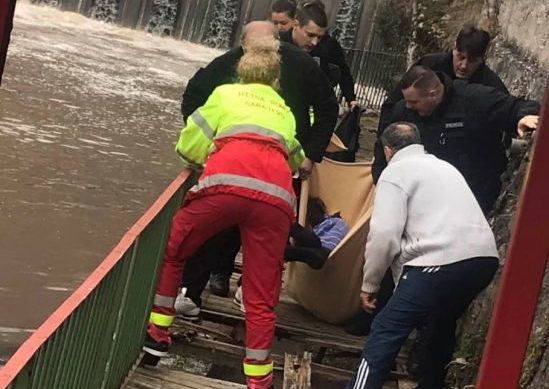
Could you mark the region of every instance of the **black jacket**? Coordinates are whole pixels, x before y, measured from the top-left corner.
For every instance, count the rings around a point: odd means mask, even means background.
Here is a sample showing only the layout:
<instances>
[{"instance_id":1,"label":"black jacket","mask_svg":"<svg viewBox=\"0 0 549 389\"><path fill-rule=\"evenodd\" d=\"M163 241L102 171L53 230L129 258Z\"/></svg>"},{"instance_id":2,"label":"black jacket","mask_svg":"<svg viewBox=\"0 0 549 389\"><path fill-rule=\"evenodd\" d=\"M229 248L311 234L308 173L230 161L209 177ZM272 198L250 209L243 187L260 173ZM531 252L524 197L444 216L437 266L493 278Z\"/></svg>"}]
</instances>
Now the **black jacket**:
<instances>
[{"instance_id":1,"label":"black jacket","mask_svg":"<svg viewBox=\"0 0 549 389\"><path fill-rule=\"evenodd\" d=\"M452 51L449 52L428 54L422 57L412 65L421 65L426 66L437 72L442 72L452 79L457 79L454 71L452 59ZM467 82L474 84L479 84L492 87L508 94L508 90L498 75L494 72L483 62ZM385 117L390 115L395 104L403 98L400 82L388 96L381 109L380 122L385 122ZM384 127L377 130L383 130Z\"/></svg>"},{"instance_id":2,"label":"black jacket","mask_svg":"<svg viewBox=\"0 0 549 389\"><path fill-rule=\"evenodd\" d=\"M334 129L338 113L338 106L336 98L326 77L314 60L306 53L292 45L281 43L280 51L281 61L280 94L295 115L297 130L297 137L301 144L307 157L317 162L321 161ZM236 66L243 54L242 48L238 47L231 50L213 60L209 65L200 69L189 81L183 95L181 110L185 120L199 107L203 105L216 87L225 84L237 82ZM314 122L311 126L309 109L312 105L314 113Z\"/></svg>"},{"instance_id":3,"label":"black jacket","mask_svg":"<svg viewBox=\"0 0 549 389\"><path fill-rule=\"evenodd\" d=\"M501 140L503 131L515 134L518 122L524 116L538 113L540 107L538 103L517 98L494 88L476 84L470 84L463 80L453 80L441 72L437 74L445 86L443 100L430 116L422 117L412 110L407 110L404 99L395 104L390 116L385 118L385 122L380 123L380 128L384 128L391 123L399 121L412 122L418 126L425 149L436 156L452 164L462 173L485 212L491 208L499 192L500 175L506 169L507 159ZM379 137L374 148L375 159L372 171L375 183L387 164Z\"/></svg>"},{"instance_id":4,"label":"black jacket","mask_svg":"<svg viewBox=\"0 0 549 389\"><path fill-rule=\"evenodd\" d=\"M319 65L326 75L330 78L332 71L331 66L335 64L338 69L338 79L336 83L340 86L342 93L346 100L348 102L356 100L356 96L354 92L354 81L349 67L346 61L343 49L337 41L337 40L329 35L325 35L320 41L317 47L314 48L309 54L314 58L318 58ZM281 41L295 45L292 36L293 28L288 31L280 33L280 39Z\"/></svg>"}]
</instances>

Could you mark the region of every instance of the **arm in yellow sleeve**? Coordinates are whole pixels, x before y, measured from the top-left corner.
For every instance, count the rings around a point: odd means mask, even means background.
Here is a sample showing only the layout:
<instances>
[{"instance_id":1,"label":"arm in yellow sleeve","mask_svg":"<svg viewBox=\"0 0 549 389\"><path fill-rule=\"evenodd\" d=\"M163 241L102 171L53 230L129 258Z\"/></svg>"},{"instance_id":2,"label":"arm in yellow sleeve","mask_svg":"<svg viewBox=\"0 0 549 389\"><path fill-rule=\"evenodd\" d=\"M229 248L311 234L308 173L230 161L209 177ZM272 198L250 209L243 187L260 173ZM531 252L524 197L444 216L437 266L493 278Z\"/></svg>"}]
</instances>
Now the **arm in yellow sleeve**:
<instances>
[{"instance_id":1,"label":"arm in yellow sleeve","mask_svg":"<svg viewBox=\"0 0 549 389\"><path fill-rule=\"evenodd\" d=\"M200 170L208 158L215 134L216 134L221 112L221 100L219 94L215 89L204 105L196 110L187 120L187 124L182 130L176 146L176 151L183 161L186 166L194 170Z\"/></svg>"},{"instance_id":2,"label":"arm in yellow sleeve","mask_svg":"<svg viewBox=\"0 0 549 389\"><path fill-rule=\"evenodd\" d=\"M294 138L293 138L289 145L289 153L288 162L293 173L298 170L297 169L305 158L304 152L299 142Z\"/></svg>"}]
</instances>

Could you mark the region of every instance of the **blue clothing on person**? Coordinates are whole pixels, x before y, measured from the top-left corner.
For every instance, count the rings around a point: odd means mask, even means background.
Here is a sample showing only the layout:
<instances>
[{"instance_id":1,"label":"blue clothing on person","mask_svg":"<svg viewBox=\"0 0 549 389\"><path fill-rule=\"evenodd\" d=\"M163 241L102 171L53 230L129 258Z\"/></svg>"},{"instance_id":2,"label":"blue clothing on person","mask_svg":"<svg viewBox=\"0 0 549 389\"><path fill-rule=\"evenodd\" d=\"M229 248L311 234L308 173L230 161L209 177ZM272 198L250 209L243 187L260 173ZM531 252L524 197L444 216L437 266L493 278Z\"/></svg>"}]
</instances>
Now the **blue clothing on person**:
<instances>
[{"instance_id":1,"label":"blue clothing on person","mask_svg":"<svg viewBox=\"0 0 549 389\"><path fill-rule=\"evenodd\" d=\"M322 247L333 250L345 236L349 232L349 227L343 219L337 216L327 216L322 222L313 227L314 234L318 236L321 241Z\"/></svg>"}]
</instances>

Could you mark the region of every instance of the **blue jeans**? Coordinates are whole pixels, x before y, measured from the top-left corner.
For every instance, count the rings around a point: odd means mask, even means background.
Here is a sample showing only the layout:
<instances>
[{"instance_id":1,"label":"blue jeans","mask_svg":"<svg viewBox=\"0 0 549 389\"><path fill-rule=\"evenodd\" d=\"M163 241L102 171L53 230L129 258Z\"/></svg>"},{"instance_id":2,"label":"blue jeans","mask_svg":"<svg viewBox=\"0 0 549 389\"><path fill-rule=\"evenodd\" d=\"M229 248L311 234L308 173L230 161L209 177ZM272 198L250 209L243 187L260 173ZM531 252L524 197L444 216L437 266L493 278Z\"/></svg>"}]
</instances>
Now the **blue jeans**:
<instances>
[{"instance_id":1,"label":"blue jeans","mask_svg":"<svg viewBox=\"0 0 549 389\"><path fill-rule=\"evenodd\" d=\"M430 352L419 378L419 389L443 389L447 365L451 359L455 345L456 322L465 311L471 302L491 281L498 267L498 259L491 257L477 257L438 267L422 267L406 266L394 293L385 307L376 317L372 326L372 330L363 350L359 367L352 380L347 384L347 389L377 389L381 388L403 343L414 328L429 323L430 332L429 337Z\"/></svg>"}]
</instances>

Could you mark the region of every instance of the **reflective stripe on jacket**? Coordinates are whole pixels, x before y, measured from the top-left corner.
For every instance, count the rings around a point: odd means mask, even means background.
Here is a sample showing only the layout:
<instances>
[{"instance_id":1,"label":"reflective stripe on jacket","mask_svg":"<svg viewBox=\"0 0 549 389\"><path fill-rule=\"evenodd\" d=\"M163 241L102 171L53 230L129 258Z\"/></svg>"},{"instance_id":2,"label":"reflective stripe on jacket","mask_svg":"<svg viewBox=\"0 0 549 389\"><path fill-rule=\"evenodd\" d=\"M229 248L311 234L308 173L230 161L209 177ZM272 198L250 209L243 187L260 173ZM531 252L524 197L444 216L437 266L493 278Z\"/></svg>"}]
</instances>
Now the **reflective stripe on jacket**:
<instances>
[{"instance_id":1,"label":"reflective stripe on jacket","mask_svg":"<svg viewBox=\"0 0 549 389\"><path fill-rule=\"evenodd\" d=\"M224 139L251 136L277 141L285 152L292 170L296 170L304 157L301 147L296 138L295 120L290 110L285 104L283 100L273 88L260 84L232 84L221 86L215 89L205 104L194 112L189 118L186 126L182 131L176 150L183 160L193 166L199 166L204 165L213 143L218 148L218 143Z\"/></svg>"},{"instance_id":2,"label":"reflective stripe on jacket","mask_svg":"<svg viewBox=\"0 0 549 389\"><path fill-rule=\"evenodd\" d=\"M299 143L295 137L295 121L293 115L280 96L269 86L258 84L230 84L216 88L204 106L196 110L189 118L186 126L182 131L176 149L186 165L192 168L199 168L208 162L198 184L189 193L187 199L210 193L230 193L266 202L282 209L293 219L295 214L295 197L291 181L291 172L297 168L304 158L304 154Z\"/></svg>"}]
</instances>

